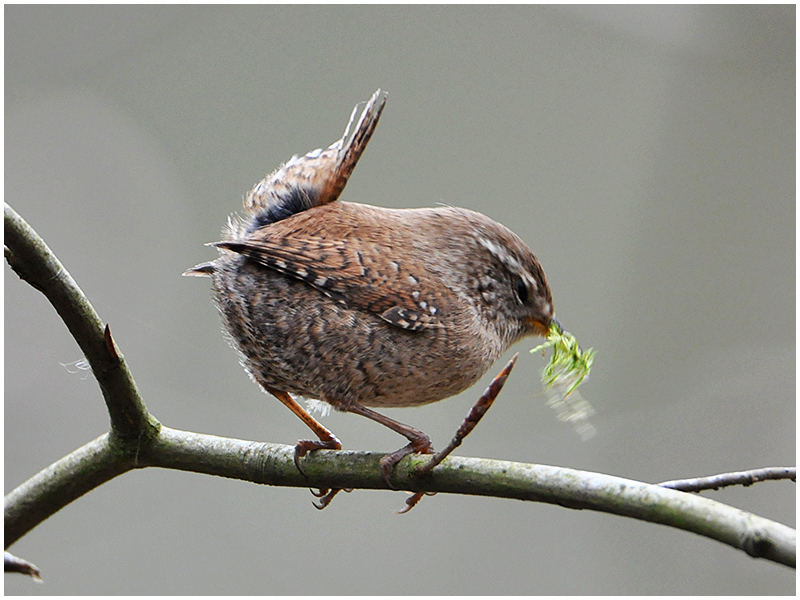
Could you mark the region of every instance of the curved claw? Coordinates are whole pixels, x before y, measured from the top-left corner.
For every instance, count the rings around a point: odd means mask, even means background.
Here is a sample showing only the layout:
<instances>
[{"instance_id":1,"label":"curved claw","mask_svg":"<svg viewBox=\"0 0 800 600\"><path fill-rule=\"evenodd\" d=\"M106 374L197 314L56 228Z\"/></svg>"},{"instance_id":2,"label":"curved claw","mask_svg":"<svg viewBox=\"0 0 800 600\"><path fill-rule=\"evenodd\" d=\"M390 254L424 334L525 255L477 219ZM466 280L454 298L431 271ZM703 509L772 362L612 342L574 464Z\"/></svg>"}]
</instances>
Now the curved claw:
<instances>
[{"instance_id":1,"label":"curved claw","mask_svg":"<svg viewBox=\"0 0 800 600\"><path fill-rule=\"evenodd\" d=\"M381 458L380 463L381 474L382 478L389 488L396 489L389 479L396 464L408 455L416 453L425 454L434 454L433 446L429 437L421 432L420 436L407 445Z\"/></svg>"},{"instance_id":2,"label":"curved claw","mask_svg":"<svg viewBox=\"0 0 800 600\"><path fill-rule=\"evenodd\" d=\"M320 503L312 502L312 504L317 510L322 510L328 506L336 495L343 490L339 489L334 489L330 490L324 490L327 493L321 495L317 495L312 489L312 494L319 498L320 498ZM323 490L320 490L321 493Z\"/></svg>"},{"instance_id":3,"label":"curved claw","mask_svg":"<svg viewBox=\"0 0 800 600\"><path fill-rule=\"evenodd\" d=\"M394 512L399 515L407 513L418 504L421 499L425 496L431 496L436 495L437 492L416 492L411 495L405 502L406 506L402 509Z\"/></svg>"},{"instance_id":4,"label":"curved claw","mask_svg":"<svg viewBox=\"0 0 800 600\"><path fill-rule=\"evenodd\" d=\"M321 449L325 449L342 450L342 445L335 437L330 440L299 440L295 446L294 455L294 463L299 472L305 476L307 475L300 463L300 459L304 457L310 451Z\"/></svg>"},{"instance_id":5,"label":"curved claw","mask_svg":"<svg viewBox=\"0 0 800 600\"><path fill-rule=\"evenodd\" d=\"M314 490L310 490L315 497L321 498L320 503L312 502L312 505L319 510L322 510L327 507L338 493L342 491L348 493L352 492L352 488L343 488L339 489L321 489L316 492Z\"/></svg>"}]
</instances>

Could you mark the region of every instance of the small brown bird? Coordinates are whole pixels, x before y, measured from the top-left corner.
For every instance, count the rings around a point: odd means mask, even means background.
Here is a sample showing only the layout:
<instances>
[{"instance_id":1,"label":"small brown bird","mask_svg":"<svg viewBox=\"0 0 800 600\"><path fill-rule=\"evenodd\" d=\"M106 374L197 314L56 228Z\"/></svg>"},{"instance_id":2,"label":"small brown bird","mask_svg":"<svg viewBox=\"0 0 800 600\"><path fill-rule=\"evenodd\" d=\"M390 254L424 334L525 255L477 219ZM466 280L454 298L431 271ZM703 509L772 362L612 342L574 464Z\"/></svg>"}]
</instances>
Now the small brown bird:
<instances>
[{"instance_id":1,"label":"small brown bird","mask_svg":"<svg viewBox=\"0 0 800 600\"><path fill-rule=\"evenodd\" d=\"M368 102L354 127L357 105L342 138L327 148L293 158L255 186L244 200L245 218L230 218L223 240L214 244L222 254L216 260L198 265L184 274L212 276L217 303L231 340L250 376L266 391L278 398L309 426L320 439L299 441L295 449L295 462L315 448L341 449L340 441L301 407L290 394L322 400L337 410L363 415L406 437L410 443L380 461L386 483L396 462L412 452L432 453L429 436L368 408L415 406L438 401L461 392L476 382L508 347L526 335L545 335L555 312L543 269L527 245L509 229L477 212L454 207L392 209L336 201L369 140L385 106L386 94L378 90Z\"/></svg>"}]
</instances>

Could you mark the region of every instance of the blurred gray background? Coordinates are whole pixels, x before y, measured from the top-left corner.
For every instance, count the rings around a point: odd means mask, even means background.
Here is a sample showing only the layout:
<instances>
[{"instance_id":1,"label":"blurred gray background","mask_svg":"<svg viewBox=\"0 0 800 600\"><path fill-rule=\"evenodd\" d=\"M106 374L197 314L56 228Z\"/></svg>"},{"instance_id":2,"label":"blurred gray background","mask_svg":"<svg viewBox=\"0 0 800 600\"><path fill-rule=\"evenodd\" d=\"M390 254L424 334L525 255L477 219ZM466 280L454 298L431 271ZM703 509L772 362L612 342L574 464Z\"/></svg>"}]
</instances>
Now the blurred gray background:
<instances>
[{"instance_id":1,"label":"blurred gray background","mask_svg":"<svg viewBox=\"0 0 800 600\"><path fill-rule=\"evenodd\" d=\"M537 396L542 357L526 354L537 340L517 344L522 358L494 407L458 454L574 467L652 481L795 463L795 6L551 7L77 7L5 7L5 199L42 235L110 325L151 411L167 426L233 437L291 444L309 434L300 421L248 380L223 338L207 280L181 278L181 271L216 254L208 247L250 187L285 159L338 140L353 106L381 86L391 94L383 118L342 198L387 207L416 207L447 203L478 210L509 226L528 242L546 269L559 318L598 358L582 394L595 406L598 435L586 443ZM45 586L7 576L7 594L793 594L795 572L692 534L603 514L504 500L438 495L401 517L404 493L355 491L318 513L305 489L279 489L187 473L149 469L120 476L59 512L11 548L43 569ZM64 367L82 356L47 301L5 267L5 491L109 428L101 396L93 377ZM492 375L459 397L423 408L385 411L445 444ZM795 484L781 481L705 495L795 526ZM391 451L405 442L386 429L356 416L335 414L323 420L350 449Z\"/></svg>"}]
</instances>

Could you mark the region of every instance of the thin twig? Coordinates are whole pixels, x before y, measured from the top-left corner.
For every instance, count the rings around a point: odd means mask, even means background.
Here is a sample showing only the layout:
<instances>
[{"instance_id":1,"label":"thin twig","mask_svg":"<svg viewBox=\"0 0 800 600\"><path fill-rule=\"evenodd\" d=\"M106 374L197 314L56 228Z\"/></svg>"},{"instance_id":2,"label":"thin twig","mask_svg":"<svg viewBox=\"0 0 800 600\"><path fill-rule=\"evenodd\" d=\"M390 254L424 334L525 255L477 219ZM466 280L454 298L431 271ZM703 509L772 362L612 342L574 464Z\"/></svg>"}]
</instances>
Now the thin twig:
<instances>
[{"instance_id":1,"label":"thin twig","mask_svg":"<svg viewBox=\"0 0 800 600\"><path fill-rule=\"evenodd\" d=\"M738 485L747 486L763 481L772 480L787 480L796 481L796 467L769 467L745 471L733 472L704 477L668 481L657 484L663 487L688 492L698 492L706 490L716 490L723 487Z\"/></svg>"}]
</instances>

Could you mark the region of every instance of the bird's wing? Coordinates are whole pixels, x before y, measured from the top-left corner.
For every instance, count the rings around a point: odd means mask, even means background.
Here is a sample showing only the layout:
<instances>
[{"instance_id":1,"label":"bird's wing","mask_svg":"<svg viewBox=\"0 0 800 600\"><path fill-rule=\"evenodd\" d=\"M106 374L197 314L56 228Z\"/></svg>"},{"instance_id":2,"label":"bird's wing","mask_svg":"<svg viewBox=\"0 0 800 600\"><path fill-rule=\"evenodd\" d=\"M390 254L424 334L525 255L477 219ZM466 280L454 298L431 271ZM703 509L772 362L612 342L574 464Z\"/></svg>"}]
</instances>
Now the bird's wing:
<instances>
[{"instance_id":1,"label":"bird's wing","mask_svg":"<svg viewBox=\"0 0 800 600\"><path fill-rule=\"evenodd\" d=\"M416 269L414 275L397 261L386 260L385 256L391 250L376 243L350 240L327 240L317 236L271 239L256 232L250 239L218 242L212 245L241 254L268 268L305 282L326 295L347 305L375 313L387 322L403 329L414 331L441 326L439 318L440 300L444 295L443 284L437 279Z\"/></svg>"}]
</instances>

